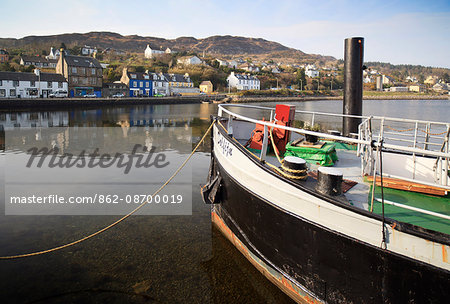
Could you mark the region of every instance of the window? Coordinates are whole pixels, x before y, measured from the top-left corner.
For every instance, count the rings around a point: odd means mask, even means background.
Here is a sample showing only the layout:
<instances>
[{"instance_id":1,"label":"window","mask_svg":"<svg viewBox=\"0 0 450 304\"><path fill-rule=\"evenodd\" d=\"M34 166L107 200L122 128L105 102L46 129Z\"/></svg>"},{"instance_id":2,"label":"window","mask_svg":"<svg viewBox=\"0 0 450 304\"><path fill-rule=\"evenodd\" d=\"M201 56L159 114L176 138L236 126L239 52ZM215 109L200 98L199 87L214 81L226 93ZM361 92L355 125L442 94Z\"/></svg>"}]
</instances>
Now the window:
<instances>
[{"instance_id":1,"label":"window","mask_svg":"<svg viewBox=\"0 0 450 304\"><path fill-rule=\"evenodd\" d=\"M0 86L4 85L2 84L2 80L0 80Z\"/></svg>"},{"instance_id":2,"label":"window","mask_svg":"<svg viewBox=\"0 0 450 304\"><path fill-rule=\"evenodd\" d=\"M63 83L62 82L58 82L58 88L63 88Z\"/></svg>"},{"instance_id":3,"label":"window","mask_svg":"<svg viewBox=\"0 0 450 304\"><path fill-rule=\"evenodd\" d=\"M93 68L91 70L91 75L96 75L96 70L97 69Z\"/></svg>"},{"instance_id":4,"label":"window","mask_svg":"<svg viewBox=\"0 0 450 304\"><path fill-rule=\"evenodd\" d=\"M50 82L47 82L47 88L52 88L52 82L48 81Z\"/></svg>"},{"instance_id":5,"label":"window","mask_svg":"<svg viewBox=\"0 0 450 304\"><path fill-rule=\"evenodd\" d=\"M35 86L35 81L30 81L30 86L33 87Z\"/></svg>"},{"instance_id":6,"label":"window","mask_svg":"<svg viewBox=\"0 0 450 304\"><path fill-rule=\"evenodd\" d=\"M93 78L90 78L91 82L90 80L91 84L96 85L97 83L96 79L97 80L95 77L91 77Z\"/></svg>"},{"instance_id":7,"label":"window","mask_svg":"<svg viewBox=\"0 0 450 304\"><path fill-rule=\"evenodd\" d=\"M133 87L137 87L137 81L133 81L132 84L133 82Z\"/></svg>"},{"instance_id":8,"label":"window","mask_svg":"<svg viewBox=\"0 0 450 304\"><path fill-rule=\"evenodd\" d=\"M85 68L79 68L79 73L83 75L85 74Z\"/></svg>"},{"instance_id":9,"label":"window","mask_svg":"<svg viewBox=\"0 0 450 304\"><path fill-rule=\"evenodd\" d=\"M78 84L78 78L76 77L72 77L72 83L74 84Z\"/></svg>"},{"instance_id":10,"label":"window","mask_svg":"<svg viewBox=\"0 0 450 304\"><path fill-rule=\"evenodd\" d=\"M6 97L6 90L4 89L0 89L0 97Z\"/></svg>"},{"instance_id":11,"label":"window","mask_svg":"<svg viewBox=\"0 0 450 304\"><path fill-rule=\"evenodd\" d=\"M16 95L16 90L14 89L10 89L10 95L11 97L15 97Z\"/></svg>"},{"instance_id":12,"label":"window","mask_svg":"<svg viewBox=\"0 0 450 304\"><path fill-rule=\"evenodd\" d=\"M13 83L13 85L14 87L18 87L19 85L19 81L14 80Z\"/></svg>"},{"instance_id":13,"label":"window","mask_svg":"<svg viewBox=\"0 0 450 304\"><path fill-rule=\"evenodd\" d=\"M149 86L149 81L148 83L147 81L145 86L148 88Z\"/></svg>"},{"instance_id":14,"label":"window","mask_svg":"<svg viewBox=\"0 0 450 304\"><path fill-rule=\"evenodd\" d=\"M76 67L72 67L72 74L77 74L77 68Z\"/></svg>"},{"instance_id":15,"label":"window","mask_svg":"<svg viewBox=\"0 0 450 304\"><path fill-rule=\"evenodd\" d=\"M144 86L142 80L140 83L140 87L143 87Z\"/></svg>"}]
</instances>

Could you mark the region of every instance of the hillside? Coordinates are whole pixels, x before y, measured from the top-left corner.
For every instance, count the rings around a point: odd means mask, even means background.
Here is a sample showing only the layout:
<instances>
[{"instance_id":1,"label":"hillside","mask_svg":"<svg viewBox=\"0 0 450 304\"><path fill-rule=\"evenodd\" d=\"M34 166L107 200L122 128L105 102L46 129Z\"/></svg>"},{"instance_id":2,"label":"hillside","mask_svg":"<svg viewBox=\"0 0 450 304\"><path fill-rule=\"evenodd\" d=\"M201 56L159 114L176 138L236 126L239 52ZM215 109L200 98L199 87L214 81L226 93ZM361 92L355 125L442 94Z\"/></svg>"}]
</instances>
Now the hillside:
<instances>
[{"instance_id":1,"label":"hillside","mask_svg":"<svg viewBox=\"0 0 450 304\"><path fill-rule=\"evenodd\" d=\"M27 51L39 52L43 50L49 50L51 46L57 47L64 43L69 48L86 45L93 46L102 49L110 48L132 52L143 52L147 44L156 49L164 49L168 47L177 51L192 51L200 53L204 51L211 54L234 55L267 55L275 53L282 57L290 58L294 57L300 59L322 59L322 55L310 55L298 50L284 46L279 43L259 38L250 38L234 36L214 36L202 39L197 39L193 37L181 37L174 39L168 39L152 37L144 37L136 35L123 36L119 34L110 32L92 32L83 34L78 33L43 36L28 36L20 39L8 38L0 38L0 48L13 49L21 49ZM336 60L332 57L323 57L323 60Z\"/></svg>"}]
</instances>

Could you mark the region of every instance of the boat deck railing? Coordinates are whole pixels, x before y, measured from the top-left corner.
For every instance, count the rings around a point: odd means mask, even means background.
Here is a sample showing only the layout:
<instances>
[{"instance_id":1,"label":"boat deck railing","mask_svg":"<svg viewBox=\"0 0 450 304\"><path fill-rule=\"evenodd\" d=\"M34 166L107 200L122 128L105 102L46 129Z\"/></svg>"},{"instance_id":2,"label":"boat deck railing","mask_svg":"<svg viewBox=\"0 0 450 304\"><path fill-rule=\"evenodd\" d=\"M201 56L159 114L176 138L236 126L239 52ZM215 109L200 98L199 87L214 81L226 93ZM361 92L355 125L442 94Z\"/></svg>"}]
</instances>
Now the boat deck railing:
<instances>
[{"instance_id":1,"label":"boat deck railing","mask_svg":"<svg viewBox=\"0 0 450 304\"><path fill-rule=\"evenodd\" d=\"M450 153L449 145L450 123L375 116L362 116L331 113L296 110L296 116L310 115L309 124L314 125L320 116L340 118L346 117L362 119L358 129L358 138L352 138L307 130L300 128L280 126L273 123L275 116L275 108L250 105L233 105L219 105L218 116L229 118L228 123L231 127L234 118L252 123L264 125L263 152L267 149L268 127L274 127L284 129L296 133L313 135L323 138L357 145L357 155L361 157L361 174L375 175L377 154L375 150L379 147L386 150L402 153L412 156L413 166L411 178L402 178L409 181L431 186L435 186L450 190L450 186L448 181ZM433 183L416 179L417 166L417 157L427 157L435 159L433 171L435 176ZM251 109L262 110L270 116L269 121L261 121L261 117L251 118L245 114L241 114L241 109L247 110ZM259 159L264 160L265 155L262 151ZM397 176L385 174L396 179ZM232 111L233 106L236 110Z\"/></svg>"}]
</instances>

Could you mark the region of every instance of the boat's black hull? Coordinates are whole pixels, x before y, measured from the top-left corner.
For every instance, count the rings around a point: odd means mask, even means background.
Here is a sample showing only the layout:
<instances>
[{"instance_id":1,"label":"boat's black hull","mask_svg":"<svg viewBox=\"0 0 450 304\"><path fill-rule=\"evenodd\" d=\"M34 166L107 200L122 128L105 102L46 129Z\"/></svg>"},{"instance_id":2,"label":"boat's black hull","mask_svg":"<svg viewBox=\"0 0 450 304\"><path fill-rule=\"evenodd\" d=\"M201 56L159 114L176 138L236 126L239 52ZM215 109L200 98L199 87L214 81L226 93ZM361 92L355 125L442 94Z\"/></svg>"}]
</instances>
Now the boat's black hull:
<instances>
[{"instance_id":1,"label":"boat's black hull","mask_svg":"<svg viewBox=\"0 0 450 304\"><path fill-rule=\"evenodd\" d=\"M294 280L327 303L448 303L450 276L448 271L378 248L348 237L277 208L269 202L244 188L240 183L235 180L212 158L222 178L220 204L213 205L213 217L217 217L230 231L231 236L239 239L252 254L286 277Z\"/></svg>"}]
</instances>

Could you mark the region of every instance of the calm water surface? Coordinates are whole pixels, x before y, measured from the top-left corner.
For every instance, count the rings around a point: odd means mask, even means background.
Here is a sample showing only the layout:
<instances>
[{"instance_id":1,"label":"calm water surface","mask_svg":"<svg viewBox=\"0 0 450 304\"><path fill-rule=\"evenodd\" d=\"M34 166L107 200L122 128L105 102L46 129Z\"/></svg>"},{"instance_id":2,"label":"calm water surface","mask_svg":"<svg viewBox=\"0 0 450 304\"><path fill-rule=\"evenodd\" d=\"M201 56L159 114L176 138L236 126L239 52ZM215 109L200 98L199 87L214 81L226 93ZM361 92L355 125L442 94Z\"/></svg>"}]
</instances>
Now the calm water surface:
<instances>
[{"instance_id":1,"label":"calm water surface","mask_svg":"<svg viewBox=\"0 0 450 304\"><path fill-rule=\"evenodd\" d=\"M55 253L23 259L0 262L0 297L3 303L91 303L98 302L121 303L292 303L292 301L264 278L226 239L211 226L209 206L204 205L199 194L199 188L205 181L209 164L209 139L192 158L192 191L193 205L192 216L133 216L111 230L81 244ZM188 125L192 131L192 146L196 144L209 125L209 116L217 111L217 105L191 105L134 106L86 110L17 112L0 113L0 123L7 129L20 122L20 126L33 126L40 123L44 127L51 126L116 126L125 124L159 126ZM0 158L1 175L0 256L30 252L50 248L72 241L95 231L113 222L119 216L4 216L4 183L5 173L4 166L5 153L11 153L2 151ZM379 115L448 122L450 118L450 101L364 101L364 115ZM342 106L340 101L295 102L297 109L340 113ZM330 121L330 127L339 127L335 122ZM263 103L267 107L275 103ZM110 177L104 175L105 182Z\"/></svg>"}]
</instances>

